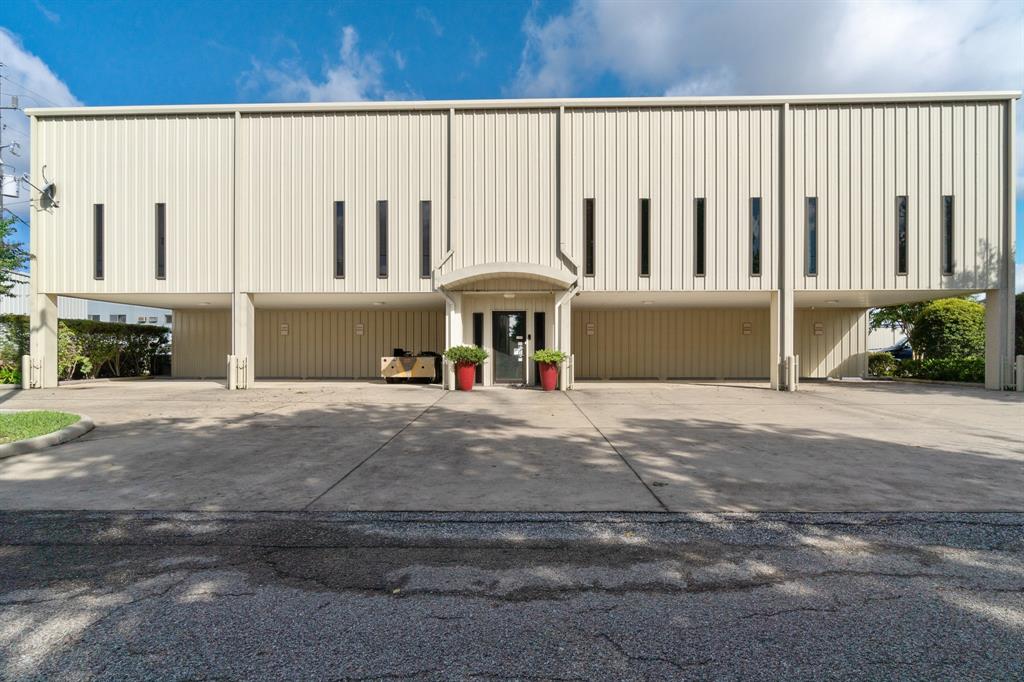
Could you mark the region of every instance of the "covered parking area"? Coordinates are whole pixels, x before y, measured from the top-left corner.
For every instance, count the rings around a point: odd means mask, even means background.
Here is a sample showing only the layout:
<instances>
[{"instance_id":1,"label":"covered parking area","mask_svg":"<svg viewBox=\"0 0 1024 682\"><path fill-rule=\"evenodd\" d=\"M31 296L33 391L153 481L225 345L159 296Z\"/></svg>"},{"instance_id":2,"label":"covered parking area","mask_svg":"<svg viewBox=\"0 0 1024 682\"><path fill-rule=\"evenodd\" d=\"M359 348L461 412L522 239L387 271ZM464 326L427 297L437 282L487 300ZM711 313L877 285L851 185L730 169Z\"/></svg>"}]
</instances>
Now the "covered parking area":
<instances>
[{"instance_id":1,"label":"covered parking area","mask_svg":"<svg viewBox=\"0 0 1024 682\"><path fill-rule=\"evenodd\" d=\"M223 378L227 372L227 357L232 354L232 333L244 336L252 347L246 356L253 379L375 379L380 377L380 359L399 348L412 353L441 353L445 346L444 299L437 293L400 294L307 294L257 293L243 296L250 309L251 326L242 333L232 329L233 320L230 299L205 306L195 304L175 310L172 370L176 378Z\"/></svg>"},{"instance_id":2,"label":"covered parking area","mask_svg":"<svg viewBox=\"0 0 1024 682\"><path fill-rule=\"evenodd\" d=\"M322 510L569 511L890 511L1023 510L1024 502L1024 396L972 387L856 381L806 383L800 393L778 393L761 382L579 382L575 391L550 393L496 386L466 394L445 392L438 386L386 386L377 382L260 381L250 391L224 392L222 382L153 380L73 383L54 389L6 393L4 407L65 409L91 415L98 428L77 442L0 461L0 509Z\"/></svg>"},{"instance_id":3,"label":"covered parking area","mask_svg":"<svg viewBox=\"0 0 1024 682\"><path fill-rule=\"evenodd\" d=\"M766 291L692 292L584 292L573 301L573 347L576 380L742 380L769 382L772 350L771 293ZM862 301L830 299L826 302L799 301L793 316L794 351L799 360L799 377L815 379L867 376L868 310Z\"/></svg>"}]
</instances>

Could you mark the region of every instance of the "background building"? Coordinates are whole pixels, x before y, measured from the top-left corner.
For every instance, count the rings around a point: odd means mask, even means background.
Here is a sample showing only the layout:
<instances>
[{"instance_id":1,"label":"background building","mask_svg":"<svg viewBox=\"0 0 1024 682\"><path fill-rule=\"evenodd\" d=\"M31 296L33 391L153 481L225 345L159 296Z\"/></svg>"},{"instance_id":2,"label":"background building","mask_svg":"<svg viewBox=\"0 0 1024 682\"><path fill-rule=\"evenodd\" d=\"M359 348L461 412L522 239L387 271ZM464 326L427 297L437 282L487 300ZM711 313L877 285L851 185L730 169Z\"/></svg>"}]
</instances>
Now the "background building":
<instances>
[{"instance_id":1,"label":"background building","mask_svg":"<svg viewBox=\"0 0 1024 682\"><path fill-rule=\"evenodd\" d=\"M7 296L0 296L0 314L30 315L31 293L29 273L12 272L11 277L14 285ZM88 317L87 311L88 301L61 296L58 300L58 316L63 319L84 319Z\"/></svg>"},{"instance_id":2,"label":"background building","mask_svg":"<svg viewBox=\"0 0 1024 682\"><path fill-rule=\"evenodd\" d=\"M58 300L58 316L62 319L88 319L106 322L117 322L133 324L153 324L171 328L173 316L171 310L124 304L103 302L60 296ZM7 296L0 297L0 314L9 314L30 315L30 276L26 273L13 273L12 278L16 283Z\"/></svg>"},{"instance_id":3,"label":"background building","mask_svg":"<svg viewBox=\"0 0 1024 682\"><path fill-rule=\"evenodd\" d=\"M1017 92L926 95L498 101L32 109L32 174L45 167L58 186L58 206L37 206L32 216L34 383L54 384L56 297L62 295L173 309L175 376L229 376L229 384L244 388L260 377L374 377L393 348L435 352L457 343L478 343L492 353L479 378L485 383L533 381L528 352L540 346L562 348L575 358L563 368L562 387L578 379L764 378L777 387L795 389L797 379L865 375L869 307L984 292L988 324L986 385L999 389L1012 382L1013 296L1012 123Z\"/></svg>"}]
</instances>

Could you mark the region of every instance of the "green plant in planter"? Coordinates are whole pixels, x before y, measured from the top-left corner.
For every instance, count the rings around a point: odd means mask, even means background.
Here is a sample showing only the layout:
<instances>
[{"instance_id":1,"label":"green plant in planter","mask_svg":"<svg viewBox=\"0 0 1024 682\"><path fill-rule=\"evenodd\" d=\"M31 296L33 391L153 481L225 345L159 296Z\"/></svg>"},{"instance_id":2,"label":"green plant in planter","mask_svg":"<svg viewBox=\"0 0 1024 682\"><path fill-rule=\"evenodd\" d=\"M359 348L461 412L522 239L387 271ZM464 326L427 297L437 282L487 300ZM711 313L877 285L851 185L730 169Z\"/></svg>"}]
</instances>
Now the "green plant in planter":
<instances>
[{"instance_id":1,"label":"green plant in planter","mask_svg":"<svg viewBox=\"0 0 1024 682\"><path fill-rule=\"evenodd\" d=\"M476 365L482 364L488 357L488 352L479 347L470 345L461 345L459 346L454 346L444 351L443 355L446 359L454 364L470 363Z\"/></svg>"},{"instance_id":2,"label":"green plant in planter","mask_svg":"<svg viewBox=\"0 0 1024 682\"><path fill-rule=\"evenodd\" d=\"M541 363L559 364L565 361L568 357L566 353L560 350L543 348L545 349L538 349L532 354L531 359L536 362Z\"/></svg>"}]
</instances>

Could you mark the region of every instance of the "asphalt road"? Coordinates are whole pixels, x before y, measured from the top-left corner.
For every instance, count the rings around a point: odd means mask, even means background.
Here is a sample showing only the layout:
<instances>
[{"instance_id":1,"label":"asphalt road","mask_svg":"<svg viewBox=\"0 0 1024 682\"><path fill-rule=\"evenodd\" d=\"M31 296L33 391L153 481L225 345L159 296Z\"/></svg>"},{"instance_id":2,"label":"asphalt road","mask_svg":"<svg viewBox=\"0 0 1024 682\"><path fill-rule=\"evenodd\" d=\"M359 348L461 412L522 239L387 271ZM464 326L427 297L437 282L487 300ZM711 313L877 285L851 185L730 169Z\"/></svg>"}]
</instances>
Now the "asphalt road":
<instances>
[{"instance_id":1,"label":"asphalt road","mask_svg":"<svg viewBox=\"0 0 1024 682\"><path fill-rule=\"evenodd\" d=\"M404 679L582 679L1022 679L1024 672L1024 514L633 514L313 514L0 512L0 678L7 680Z\"/></svg>"}]
</instances>

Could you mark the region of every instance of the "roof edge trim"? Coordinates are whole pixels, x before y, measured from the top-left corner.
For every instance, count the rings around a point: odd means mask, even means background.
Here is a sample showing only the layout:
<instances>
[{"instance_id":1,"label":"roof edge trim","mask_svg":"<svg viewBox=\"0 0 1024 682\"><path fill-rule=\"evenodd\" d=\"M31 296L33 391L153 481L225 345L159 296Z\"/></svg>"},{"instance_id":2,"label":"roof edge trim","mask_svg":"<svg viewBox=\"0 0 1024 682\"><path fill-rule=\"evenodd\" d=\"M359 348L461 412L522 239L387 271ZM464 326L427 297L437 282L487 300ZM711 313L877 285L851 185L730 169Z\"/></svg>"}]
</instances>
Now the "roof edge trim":
<instances>
[{"instance_id":1,"label":"roof edge trim","mask_svg":"<svg viewBox=\"0 0 1024 682\"><path fill-rule=\"evenodd\" d=\"M663 97L453 100L332 102L308 103L156 105L36 108L27 108L24 113L37 117L61 117L229 114L316 113L343 112L444 111L450 110L511 109L605 108L626 107L650 108L688 106L696 107L805 105L974 101L1001 101L1019 99L1022 91L965 91L959 92L762 96Z\"/></svg>"}]
</instances>

